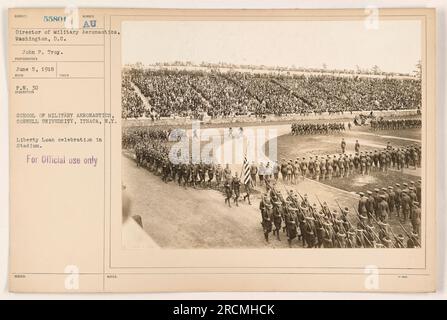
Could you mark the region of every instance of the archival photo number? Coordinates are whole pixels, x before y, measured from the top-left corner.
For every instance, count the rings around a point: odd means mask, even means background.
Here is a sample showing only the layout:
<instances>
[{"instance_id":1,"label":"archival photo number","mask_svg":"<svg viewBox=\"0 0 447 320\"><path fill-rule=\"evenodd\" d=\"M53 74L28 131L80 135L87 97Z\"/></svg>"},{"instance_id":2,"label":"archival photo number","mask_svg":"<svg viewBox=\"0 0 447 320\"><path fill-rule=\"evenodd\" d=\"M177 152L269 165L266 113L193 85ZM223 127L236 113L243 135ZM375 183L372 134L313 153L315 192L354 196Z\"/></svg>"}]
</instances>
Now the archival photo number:
<instances>
[{"instance_id":1,"label":"archival photo number","mask_svg":"<svg viewBox=\"0 0 447 320\"><path fill-rule=\"evenodd\" d=\"M424 152L422 138L426 126L423 121L423 27L420 19L384 19L375 24L366 23L364 19L303 20L287 21L252 20L238 21L232 19L223 21L123 21L121 27L121 135L122 245L124 249L147 248L172 249L393 249L417 249L422 247Z\"/></svg>"}]
</instances>

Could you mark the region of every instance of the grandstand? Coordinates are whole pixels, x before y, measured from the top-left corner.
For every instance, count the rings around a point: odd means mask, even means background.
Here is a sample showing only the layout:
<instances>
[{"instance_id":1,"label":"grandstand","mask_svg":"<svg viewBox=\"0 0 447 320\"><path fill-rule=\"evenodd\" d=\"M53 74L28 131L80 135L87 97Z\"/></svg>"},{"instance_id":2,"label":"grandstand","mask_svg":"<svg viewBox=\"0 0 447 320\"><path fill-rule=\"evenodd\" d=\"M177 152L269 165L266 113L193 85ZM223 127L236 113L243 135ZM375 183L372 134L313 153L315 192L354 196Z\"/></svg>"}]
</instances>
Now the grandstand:
<instances>
[{"instance_id":1,"label":"grandstand","mask_svg":"<svg viewBox=\"0 0 447 320\"><path fill-rule=\"evenodd\" d=\"M306 73L251 72L231 69L223 71L219 69L180 68L124 68L122 76L122 115L123 119L149 117L155 119L167 117L187 117L197 119L205 115L214 118L223 118L235 116L252 115L259 117L266 115L276 115L281 116L293 114L303 115L328 113L329 114L358 111L410 110L421 109L421 80L416 77L379 77L360 75L346 75Z\"/></svg>"}]
</instances>

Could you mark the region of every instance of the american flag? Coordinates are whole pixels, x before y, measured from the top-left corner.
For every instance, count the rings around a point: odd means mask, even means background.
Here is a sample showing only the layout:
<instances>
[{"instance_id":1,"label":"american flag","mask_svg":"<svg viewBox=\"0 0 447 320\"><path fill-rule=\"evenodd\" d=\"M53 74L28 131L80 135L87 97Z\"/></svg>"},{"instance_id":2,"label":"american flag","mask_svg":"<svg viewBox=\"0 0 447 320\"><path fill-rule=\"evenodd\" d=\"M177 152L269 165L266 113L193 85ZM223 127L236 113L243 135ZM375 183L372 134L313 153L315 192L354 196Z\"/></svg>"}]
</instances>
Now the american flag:
<instances>
[{"instance_id":1,"label":"american flag","mask_svg":"<svg viewBox=\"0 0 447 320\"><path fill-rule=\"evenodd\" d=\"M243 177L243 181L246 186L251 181L250 168L250 166L248 160L247 161L247 157L245 154L243 164L243 171L242 169Z\"/></svg>"}]
</instances>

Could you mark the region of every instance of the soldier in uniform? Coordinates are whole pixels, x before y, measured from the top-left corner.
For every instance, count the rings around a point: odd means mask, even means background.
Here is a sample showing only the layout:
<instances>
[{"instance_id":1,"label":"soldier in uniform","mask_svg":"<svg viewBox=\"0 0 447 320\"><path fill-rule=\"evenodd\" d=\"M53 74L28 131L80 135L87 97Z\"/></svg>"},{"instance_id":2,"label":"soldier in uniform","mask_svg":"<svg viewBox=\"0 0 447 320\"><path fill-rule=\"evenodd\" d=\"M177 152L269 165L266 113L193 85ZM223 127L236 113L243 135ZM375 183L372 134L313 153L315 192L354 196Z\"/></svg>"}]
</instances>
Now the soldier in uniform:
<instances>
[{"instance_id":1,"label":"soldier in uniform","mask_svg":"<svg viewBox=\"0 0 447 320\"><path fill-rule=\"evenodd\" d=\"M280 237L279 232L281 230L282 220L283 215L284 215L281 201L278 200L273 202L273 221L275 228L273 231L273 235L277 234L276 235L278 240L280 241Z\"/></svg>"},{"instance_id":2,"label":"soldier in uniform","mask_svg":"<svg viewBox=\"0 0 447 320\"><path fill-rule=\"evenodd\" d=\"M253 184L253 186L257 186L256 178L258 171L258 169L254 161L253 161L250 167L250 172L251 180Z\"/></svg>"},{"instance_id":3,"label":"soldier in uniform","mask_svg":"<svg viewBox=\"0 0 447 320\"><path fill-rule=\"evenodd\" d=\"M312 157L309 158L308 167L308 171L311 179L312 178L313 180L314 176L314 161Z\"/></svg>"},{"instance_id":4,"label":"soldier in uniform","mask_svg":"<svg viewBox=\"0 0 447 320\"><path fill-rule=\"evenodd\" d=\"M358 140L356 140L355 145L355 152L358 153L360 152L360 145Z\"/></svg>"},{"instance_id":5,"label":"soldier in uniform","mask_svg":"<svg viewBox=\"0 0 447 320\"><path fill-rule=\"evenodd\" d=\"M418 205L420 204L416 201L414 201L413 209L411 211L411 222L413 229L413 231L419 235L420 235L421 217L421 210Z\"/></svg>"},{"instance_id":6,"label":"soldier in uniform","mask_svg":"<svg viewBox=\"0 0 447 320\"><path fill-rule=\"evenodd\" d=\"M208 183L209 187L212 187L212 182L214 178L215 170L215 165L211 162L207 165L208 179Z\"/></svg>"},{"instance_id":7,"label":"soldier in uniform","mask_svg":"<svg viewBox=\"0 0 447 320\"><path fill-rule=\"evenodd\" d=\"M342 154L346 153L345 152L346 147L346 143L344 139L345 138L342 138L341 145Z\"/></svg>"},{"instance_id":8,"label":"soldier in uniform","mask_svg":"<svg viewBox=\"0 0 447 320\"><path fill-rule=\"evenodd\" d=\"M332 223L326 220L322 223L323 229L323 244L324 248L333 248L333 241L334 235L332 227Z\"/></svg>"},{"instance_id":9,"label":"soldier in uniform","mask_svg":"<svg viewBox=\"0 0 447 320\"><path fill-rule=\"evenodd\" d=\"M399 183L396 183L395 186L394 190L395 194L395 203L396 217L398 217L400 216L401 206L402 190Z\"/></svg>"},{"instance_id":10,"label":"soldier in uniform","mask_svg":"<svg viewBox=\"0 0 447 320\"><path fill-rule=\"evenodd\" d=\"M316 156L314 164L315 179L318 181L320 180L320 161L318 160L318 156Z\"/></svg>"},{"instance_id":11,"label":"soldier in uniform","mask_svg":"<svg viewBox=\"0 0 447 320\"><path fill-rule=\"evenodd\" d=\"M375 192L373 196L374 198L374 208L376 219L377 219L381 218L379 216L379 204L381 201L380 194L380 190L376 188L375 187L374 192Z\"/></svg>"},{"instance_id":12,"label":"soldier in uniform","mask_svg":"<svg viewBox=\"0 0 447 320\"><path fill-rule=\"evenodd\" d=\"M279 175L280 167L277 160L273 163L273 167L272 170L275 181L278 181Z\"/></svg>"},{"instance_id":13,"label":"soldier in uniform","mask_svg":"<svg viewBox=\"0 0 447 320\"><path fill-rule=\"evenodd\" d=\"M402 209L403 219L406 222L410 215L411 205L411 199L409 195L408 194L408 189L404 189L402 192L401 205Z\"/></svg>"},{"instance_id":14,"label":"soldier in uniform","mask_svg":"<svg viewBox=\"0 0 447 320\"><path fill-rule=\"evenodd\" d=\"M326 166L328 177L329 180L332 180L333 172L333 163L332 158L328 155L327 157Z\"/></svg>"},{"instance_id":15,"label":"soldier in uniform","mask_svg":"<svg viewBox=\"0 0 447 320\"><path fill-rule=\"evenodd\" d=\"M263 163L261 162L259 167L258 174L260 185L262 186L264 181L264 177L266 169Z\"/></svg>"},{"instance_id":16,"label":"soldier in uniform","mask_svg":"<svg viewBox=\"0 0 447 320\"><path fill-rule=\"evenodd\" d=\"M374 204L375 206L375 200L371 191L369 189L367 192L367 201L366 205L368 216L368 220L370 221L375 215L375 209Z\"/></svg>"},{"instance_id":17,"label":"soldier in uniform","mask_svg":"<svg viewBox=\"0 0 447 320\"><path fill-rule=\"evenodd\" d=\"M196 188L197 183L197 179L199 172L199 165L197 164L192 164L191 173L191 183L194 189L195 188Z\"/></svg>"},{"instance_id":18,"label":"soldier in uniform","mask_svg":"<svg viewBox=\"0 0 447 320\"><path fill-rule=\"evenodd\" d=\"M228 203L228 205L231 209L231 201L230 201L232 197L232 187L229 179L226 179L224 184L224 188L226 197L225 199L225 203Z\"/></svg>"},{"instance_id":19,"label":"soldier in uniform","mask_svg":"<svg viewBox=\"0 0 447 320\"><path fill-rule=\"evenodd\" d=\"M396 211L396 207L395 203L396 195L395 191L394 191L392 186L389 186L388 189L388 196L389 194L388 202L390 213L390 215Z\"/></svg>"},{"instance_id":20,"label":"soldier in uniform","mask_svg":"<svg viewBox=\"0 0 447 320\"><path fill-rule=\"evenodd\" d=\"M385 199L385 195L381 194L383 195L380 195L381 201L378 205L378 212L379 218L381 221L385 221L388 219L389 213L389 207L387 202Z\"/></svg>"},{"instance_id":21,"label":"soldier in uniform","mask_svg":"<svg viewBox=\"0 0 447 320\"><path fill-rule=\"evenodd\" d=\"M291 212L289 212L289 215L286 215L287 222L286 224L288 240L289 247L291 247L292 240L297 237L297 228L296 223Z\"/></svg>"},{"instance_id":22,"label":"soldier in uniform","mask_svg":"<svg viewBox=\"0 0 447 320\"><path fill-rule=\"evenodd\" d=\"M417 200L419 203L420 205L421 203L421 180L418 180L418 182L416 188L416 192Z\"/></svg>"},{"instance_id":23,"label":"soldier in uniform","mask_svg":"<svg viewBox=\"0 0 447 320\"><path fill-rule=\"evenodd\" d=\"M358 213L364 216L367 216L368 214L367 205L368 207L368 200L365 196L363 192L359 192L360 197L358 205Z\"/></svg>"},{"instance_id":24,"label":"soldier in uniform","mask_svg":"<svg viewBox=\"0 0 447 320\"><path fill-rule=\"evenodd\" d=\"M367 168L367 160L365 154L364 156L362 151L360 154L360 160L361 174L364 175L365 175Z\"/></svg>"},{"instance_id":25,"label":"soldier in uniform","mask_svg":"<svg viewBox=\"0 0 447 320\"><path fill-rule=\"evenodd\" d=\"M306 216L305 218L306 220L304 229L305 233L304 237L306 238L307 248L311 248L315 247L316 243L316 233L315 220L314 218L310 216Z\"/></svg>"},{"instance_id":26,"label":"soldier in uniform","mask_svg":"<svg viewBox=\"0 0 447 320\"><path fill-rule=\"evenodd\" d=\"M308 164L305 157L304 156L301 162L301 171L304 179L305 178L307 177Z\"/></svg>"},{"instance_id":27,"label":"soldier in uniform","mask_svg":"<svg viewBox=\"0 0 447 320\"><path fill-rule=\"evenodd\" d=\"M286 173L287 179L286 179L290 184L292 181L292 175L294 170L292 162L292 160L288 160L290 161L287 164L286 171L287 169Z\"/></svg>"},{"instance_id":28,"label":"soldier in uniform","mask_svg":"<svg viewBox=\"0 0 447 320\"><path fill-rule=\"evenodd\" d=\"M320 166L321 179L324 180L326 179L326 172L327 164L327 160L323 158L321 159Z\"/></svg>"},{"instance_id":29,"label":"soldier in uniform","mask_svg":"<svg viewBox=\"0 0 447 320\"><path fill-rule=\"evenodd\" d=\"M199 180L200 178L199 184L203 186L206 181L206 177L205 179L206 173L206 168L203 162L201 160L200 163L198 165L198 172Z\"/></svg>"},{"instance_id":30,"label":"soldier in uniform","mask_svg":"<svg viewBox=\"0 0 447 320\"><path fill-rule=\"evenodd\" d=\"M222 179L223 175L223 171L221 166L222 165L218 164L216 169L215 171L217 187L219 187L221 184Z\"/></svg>"},{"instance_id":31,"label":"soldier in uniform","mask_svg":"<svg viewBox=\"0 0 447 320\"><path fill-rule=\"evenodd\" d=\"M240 190L241 182L237 172L235 172L235 174L232 180L231 185L232 189L234 193L234 202L238 207L238 203L240 195Z\"/></svg>"},{"instance_id":32,"label":"soldier in uniform","mask_svg":"<svg viewBox=\"0 0 447 320\"><path fill-rule=\"evenodd\" d=\"M298 182L298 180L301 175L301 171L300 164L298 160L295 160L295 162L293 166L294 169L293 174L293 184L297 184Z\"/></svg>"},{"instance_id":33,"label":"soldier in uniform","mask_svg":"<svg viewBox=\"0 0 447 320\"><path fill-rule=\"evenodd\" d=\"M262 205L263 203L263 207L261 211L262 216L262 220L261 224L263 228L264 234L265 239L268 244L269 240L269 233L272 232L272 205L268 202L264 202L266 203L261 202Z\"/></svg>"},{"instance_id":34,"label":"soldier in uniform","mask_svg":"<svg viewBox=\"0 0 447 320\"><path fill-rule=\"evenodd\" d=\"M223 171L223 178L226 180L230 180L232 177L231 169L230 168L228 163L227 163L224 170Z\"/></svg>"},{"instance_id":35,"label":"soldier in uniform","mask_svg":"<svg viewBox=\"0 0 447 320\"><path fill-rule=\"evenodd\" d=\"M251 205L250 195L251 195L252 184L251 180L248 180L247 183L244 184L245 194L243 198L244 201L248 200L248 204Z\"/></svg>"},{"instance_id":36,"label":"soldier in uniform","mask_svg":"<svg viewBox=\"0 0 447 320\"><path fill-rule=\"evenodd\" d=\"M281 164L280 169L282 176L283 182L287 181L287 163L285 159L282 159L282 160Z\"/></svg>"}]
</instances>

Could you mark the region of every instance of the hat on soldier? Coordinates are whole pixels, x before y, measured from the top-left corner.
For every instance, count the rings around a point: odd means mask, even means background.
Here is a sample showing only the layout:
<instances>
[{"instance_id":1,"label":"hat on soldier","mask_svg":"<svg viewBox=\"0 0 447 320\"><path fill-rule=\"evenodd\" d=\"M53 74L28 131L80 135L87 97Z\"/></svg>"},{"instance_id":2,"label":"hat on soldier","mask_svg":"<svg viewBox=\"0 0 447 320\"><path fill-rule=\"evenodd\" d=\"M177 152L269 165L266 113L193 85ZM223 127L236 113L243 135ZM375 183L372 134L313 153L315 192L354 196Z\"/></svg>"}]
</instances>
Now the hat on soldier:
<instances>
[{"instance_id":1,"label":"hat on soldier","mask_svg":"<svg viewBox=\"0 0 447 320\"><path fill-rule=\"evenodd\" d=\"M394 184L398 187L400 187L400 184L398 183Z\"/></svg>"},{"instance_id":2,"label":"hat on soldier","mask_svg":"<svg viewBox=\"0 0 447 320\"><path fill-rule=\"evenodd\" d=\"M388 189L391 190L394 188L391 186L389 186Z\"/></svg>"},{"instance_id":3,"label":"hat on soldier","mask_svg":"<svg viewBox=\"0 0 447 320\"><path fill-rule=\"evenodd\" d=\"M404 236L402 234L398 234L397 237L399 240L403 241L404 240Z\"/></svg>"},{"instance_id":4,"label":"hat on soldier","mask_svg":"<svg viewBox=\"0 0 447 320\"><path fill-rule=\"evenodd\" d=\"M359 193L360 196L364 196L364 193L363 192L359 192Z\"/></svg>"},{"instance_id":5,"label":"hat on soldier","mask_svg":"<svg viewBox=\"0 0 447 320\"><path fill-rule=\"evenodd\" d=\"M387 191L387 189L383 187L380 189L383 191Z\"/></svg>"},{"instance_id":6,"label":"hat on soldier","mask_svg":"<svg viewBox=\"0 0 447 320\"><path fill-rule=\"evenodd\" d=\"M367 190L367 193L368 195L372 195L372 192L369 190Z\"/></svg>"},{"instance_id":7,"label":"hat on soldier","mask_svg":"<svg viewBox=\"0 0 447 320\"><path fill-rule=\"evenodd\" d=\"M375 188L374 190L375 192L379 192L379 189Z\"/></svg>"},{"instance_id":8,"label":"hat on soldier","mask_svg":"<svg viewBox=\"0 0 447 320\"><path fill-rule=\"evenodd\" d=\"M408 187L408 184L407 183L403 183L403 184L404 187Z\"/></svg>"}]
</instances>

